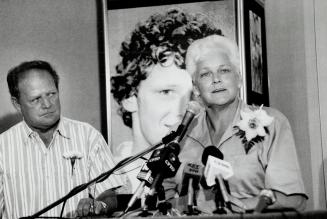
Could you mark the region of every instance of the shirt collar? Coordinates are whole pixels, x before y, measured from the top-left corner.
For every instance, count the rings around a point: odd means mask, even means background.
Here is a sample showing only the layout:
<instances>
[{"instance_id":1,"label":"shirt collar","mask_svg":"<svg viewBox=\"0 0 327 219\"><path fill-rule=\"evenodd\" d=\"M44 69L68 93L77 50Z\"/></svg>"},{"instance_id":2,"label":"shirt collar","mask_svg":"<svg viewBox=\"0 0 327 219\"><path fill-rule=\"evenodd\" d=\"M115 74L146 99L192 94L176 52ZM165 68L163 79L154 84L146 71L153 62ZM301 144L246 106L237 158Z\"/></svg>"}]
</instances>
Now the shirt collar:
<instances>
[{"instance_id":1,"label":"shirt collar","mask_svg":"<svg viewBox=\"0 0 327 219\"><path fill-rule=\"evenodd\" d=\"M61 116L58 126L56 130L61 136L65 138L70 139L70 136L68 131L67 130L66 128L65 130L65 118Z\"/></svg>"},{"instance_id":2,"label":"shirt collar","mask_svg":"<svg viewBox=\"0 0 327 219\"><path fill-rule=\"evenodd\" d=\"M26 137L26 138L30 138L35 136L35 134L38 134L30 128L25 121L24 119L22 122L23 123L23 127L24 133Z\"/></svg>"},{"instance_id":3,"label":"shirt collar","mask_svg":"<svg viewBox=\"0 0 327 219\"><path fill-rule=\"evenodd\" d=\"M221 144L228 139L234 135L238 132L238 130L234 128L239 122L241 120L240 111L244 109L246 107L246 103L242 100L239 97L239 100L236 112L233 119L231 124L228 127L225 132L220 141L220 145Z\"/></svg>"},{"instance_id":4,"label":"shirt collar","mask_svg":"<svg viewBox=\"0 0 327 219\"><path fill-rule=\"evenodd\" d=\"M25 121L25 120L22 121L23 125L23 140L24 138L26 142L27 141L32 138L35 138L38 134L38 133L34 131L29 127ZM61 115L59 123L53 135L54 138L57 132L60 136L61 136L65 138L70 139L70 137L67 131L65 130L64 125L65 122L63 117Z\"/></svg>"},{"instance_id":5,"label":"shirt collar","mask_svg":"<svg viewBox=\"0 0 327 219\"><path fill-rule=\"evenodd\" d=\"M191 130L187 137L189 137L197 141L205 147L213 144L211 141L208 126L206 120L207 112L204 110L199 113L199 115L194 119L196 120L192 123L190 128ZM240 120L240 111L245 108L246 108L247 105L243 100L239 99L239 103L238 104L237 109L232 122L228 127L222 137L220 141L219 145L237 133L237 130L233 128Z\"/></svg>"}]
</instances>

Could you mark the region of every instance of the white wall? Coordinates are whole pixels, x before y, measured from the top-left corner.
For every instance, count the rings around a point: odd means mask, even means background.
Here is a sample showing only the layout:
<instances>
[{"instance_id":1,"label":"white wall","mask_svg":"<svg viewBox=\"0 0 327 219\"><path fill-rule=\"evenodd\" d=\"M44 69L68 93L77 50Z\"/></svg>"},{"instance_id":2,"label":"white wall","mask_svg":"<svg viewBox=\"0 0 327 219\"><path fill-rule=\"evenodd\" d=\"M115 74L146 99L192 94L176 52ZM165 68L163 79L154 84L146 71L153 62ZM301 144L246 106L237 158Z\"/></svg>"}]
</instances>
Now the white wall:
<instances>
[{"instance_id":1,"label":"white wall","mask_svg":"<svg viewBox=\"0 0 327 219\"><path fill-rule=\"evenodd\" d=\"M315 47L316 45L317 62L316 60L317 66L317 70L318 74L317 78L317 82L319 89L319 96L316 98L319 98L319 109L321 125L321 134L322 152L324 164L324 182L327 181L327 96L327 85L326 87L327 79L327 13L326 15L327 7L327 0L314 0L315 10L315 22L316 42ZM327 187L325 183L325 199L327 199L327 195L326 193ZM324 207L326 208L326 204Z\"/></svg>"},{"instance_id":2,"label":"white wall","mask_svg":"<svg viewBox=\"0 0 327 219\"><path fill-rule=\"evenodd\" d=\"M90 123L98 129L101 128L100 96L99 87L99 75L96 4L96 0L30 0L26 1L16 0L0 0L0 98L1 102L0 109L0 133L18 120L13 114L15 111L10 102L10 98L6 81L6 76L9 69L23 61L35 59L41 59L46 60L52 63L56 69L60 77L60 94L63 114L71 118L85 121Z\"/></svg>"},{"instance_id":3,"label":"white wall","mask_svg":"<svg viewBox=\"0 0 327 219\"><path fill-rule=\"evenodd\" d=\"M317 66L317 53L316 46L320 44L316 39L316 33L322 26L326 26L327 20L326 12L327 7L316 6L316 0L265 0L266 18L268 68L268 72L270 80L270 94L271 106L278 108L289 118L293 130L303 176L307 192L309 196L308 209L317 209L326 208L325 185L323 166L323 151L321 113L323 110L321 104L324 98L326 99L326 88L323 94L319 89L319 83L324 85L327 81L326 77L319 77ZM320 16L320 26L316 26L316 21L317 11L321 11Z\"/></svg>"}]
</instances>

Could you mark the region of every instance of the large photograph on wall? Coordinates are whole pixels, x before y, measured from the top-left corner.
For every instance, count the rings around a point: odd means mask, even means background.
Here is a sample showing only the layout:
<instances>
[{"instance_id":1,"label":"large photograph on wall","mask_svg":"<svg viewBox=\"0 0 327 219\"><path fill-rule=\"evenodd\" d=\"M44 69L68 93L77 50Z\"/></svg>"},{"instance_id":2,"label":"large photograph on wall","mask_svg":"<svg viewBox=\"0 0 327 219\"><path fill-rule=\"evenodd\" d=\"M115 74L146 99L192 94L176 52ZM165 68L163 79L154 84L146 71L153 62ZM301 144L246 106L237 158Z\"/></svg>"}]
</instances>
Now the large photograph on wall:
<instances>
[{"instance_id":1,"label":"large photograph on wall","mask_svg":"<svg viewBox=\"0 0 327 219\"><path fill-rule=\"evenodd\" d=\"M206 15L204 17L209 18L214 25L221 30L222 34L235 41L240 43L240 30L238 6L238 0L197 1L170 1L166 0L156 1L129 1L107 0L107 10L108 56L108 69L106 73L106 78L107 106L111 108L108 117L108 135L109 143L114 154L122 144L131 144L133 133L132 134L131 124L128 124L128 117L124 116L121 110L122 104L133 109L132 103L126 101L123 103L119 100L118 93L114 99L112 90L122 90L126 89L130 92L138 93L138 88L133 85L135 76L125 77L125 79L115 80L115 85L113 86L112 78L117 76L117 72L130 71L130 68L135 68L132 60L129 67L125 62L125 69L121 69L122 56L122 48L128 46L122 43L127 40L130 40L131 34L141 23L146 21L151 15L158 14L164 14L166 11L176 9L192 14ZM153 130L140 130L146 132L151 132L156 129L155 122L153 119ZM159 104L154 103L152 107L154 112L159 107ZM128 83L129 89L123 84ZM168 89L161 92L170 92ZM167 105L161 108L169 108ZM156 20L159 16L152 18ZM137 77L143 77L141 74ZM135 45L136 47L141 45ZM133 54L136 56L139 54Z\"/></svg>"}]
</instances>

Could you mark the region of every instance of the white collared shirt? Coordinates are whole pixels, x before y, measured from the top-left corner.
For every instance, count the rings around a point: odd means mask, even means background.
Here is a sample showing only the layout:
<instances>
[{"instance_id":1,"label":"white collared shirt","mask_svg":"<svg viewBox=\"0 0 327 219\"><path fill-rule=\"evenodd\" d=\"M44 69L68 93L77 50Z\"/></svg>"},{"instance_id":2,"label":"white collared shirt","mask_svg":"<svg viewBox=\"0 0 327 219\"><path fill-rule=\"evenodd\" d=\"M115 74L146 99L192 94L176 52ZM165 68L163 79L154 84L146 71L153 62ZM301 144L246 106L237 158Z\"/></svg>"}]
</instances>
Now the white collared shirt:
<instances>
[{"instance_id":1,"label":"white collared shirt","mask_svg":"<svg viewBox=\"0 0 327 219\"><path fill-rule=\"evenodd\" d=\"M2 218L15 218L32 215L52 203L63 197L75 187L81 184L89 181L112 168L114 164L110 149L101 134L89 124L61 117L58 127L54 133L50 144L47 148L37 133L32 131L23 120L19 123L0 135L0 216L2 213ZM80 199L87 198L90 192L95 197L103 191L123 184L119 176L112 175L105 181L79 193L68 200L65 207L64 216L70 212L74 212ZM41 216L59 216L61 211L62 203L60 205L50 210ZM63 155L72 154L77 151L80 155L72 165L71 159Z\"/></svg>"}]
</instances>

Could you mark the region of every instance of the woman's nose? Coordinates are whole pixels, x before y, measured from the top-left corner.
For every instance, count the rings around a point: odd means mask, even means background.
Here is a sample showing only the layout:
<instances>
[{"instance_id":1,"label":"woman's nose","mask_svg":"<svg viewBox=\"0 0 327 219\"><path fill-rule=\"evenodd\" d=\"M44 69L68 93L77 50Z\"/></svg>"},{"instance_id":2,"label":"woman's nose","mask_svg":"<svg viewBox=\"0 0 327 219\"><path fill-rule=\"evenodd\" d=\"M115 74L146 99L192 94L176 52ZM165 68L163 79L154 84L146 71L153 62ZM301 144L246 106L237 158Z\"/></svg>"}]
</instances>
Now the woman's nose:
<instances>
[{"instance_id":1,"label":"woman's nose","mask_svg":"<svg viewBox=\"0 0 327 219\"><path fill-rule=\"evenodd\" d=\"M212 77L213 83L217 83L221 82L221 74L218 72L216 72L212 74Z\"/></svg>"}]
</instances>

